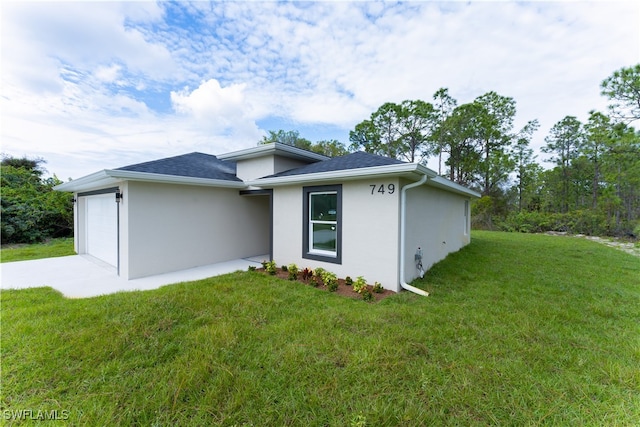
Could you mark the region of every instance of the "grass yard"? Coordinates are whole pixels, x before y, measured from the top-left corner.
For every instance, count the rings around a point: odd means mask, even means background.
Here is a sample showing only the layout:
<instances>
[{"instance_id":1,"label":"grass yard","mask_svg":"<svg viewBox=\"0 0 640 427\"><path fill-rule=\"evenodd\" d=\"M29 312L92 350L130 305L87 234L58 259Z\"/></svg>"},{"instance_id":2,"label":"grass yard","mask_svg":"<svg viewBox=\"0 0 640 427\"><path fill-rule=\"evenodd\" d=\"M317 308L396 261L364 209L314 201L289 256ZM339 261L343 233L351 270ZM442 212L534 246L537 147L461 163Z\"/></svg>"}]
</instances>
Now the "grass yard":
<instances>
[{"instance_id":1,"label":"grass yard","mask_svg":"<svg viewBox=\"0 0 640 427\"><path fill-rule=\"evenodd\" d=\"M474 231L472 244L433 267L423 279L413 284L432 292L428 298L404 292L372 305L254 272L245 272L148 291L70 300L47 288L2 292L2 387L0 404L5 425L12 425L11 416L22 409L57 414L65 425L108 425L339 426L506 425L637 426L640 415L640 258L579 238ZM28 420L18 425L39 424Z\"/></svg>"},{"instance_id":2,"label":"grass yard","mask_svg":"<svg viewBox=\"0 0 640 427\"><path fill-rule=\"evenodd\" d=\"M52 239L44 243L26 245L28 244L3 245L0 254L0 262L8 262L46 258L75 255L73 237L69 238L62 238Z\"/></svg>"}]
</instances>

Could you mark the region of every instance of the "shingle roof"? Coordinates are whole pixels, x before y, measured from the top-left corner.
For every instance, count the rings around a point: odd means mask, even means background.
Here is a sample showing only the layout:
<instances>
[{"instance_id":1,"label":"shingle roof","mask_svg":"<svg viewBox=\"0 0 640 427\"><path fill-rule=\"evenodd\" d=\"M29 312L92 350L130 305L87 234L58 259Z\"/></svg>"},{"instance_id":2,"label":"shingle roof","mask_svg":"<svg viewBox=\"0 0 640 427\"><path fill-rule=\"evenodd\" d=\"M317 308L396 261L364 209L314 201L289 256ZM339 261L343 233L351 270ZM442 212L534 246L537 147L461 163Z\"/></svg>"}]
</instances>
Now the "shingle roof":
<instances>
[{"instance_id":1,"label":"shingle roof","mask_svg":"<svg viewBox=\"0 0 640 427\"><path fill-rule=\"evenodd\" d=\"M346 155L307 165L294 169L278 173L268 177L276 177L298 175L337 171L344 170L383 166L406 163L399 160L381 156L364 152L354 152Z\"/></svg>"},{"instance_id":2,"label":"shingle roof","mask_svg":"<svg viewBox=\"0 0 640 427\"><path fill-rule=\"evenodd\" d=\"M223 161L212 155L196 152L188 154L151 161L127 166L116 169L117 170L140 172L168 175L234 181L243 182L236 175L236 166L234 162Z\"/></svg>"}]
</instances>

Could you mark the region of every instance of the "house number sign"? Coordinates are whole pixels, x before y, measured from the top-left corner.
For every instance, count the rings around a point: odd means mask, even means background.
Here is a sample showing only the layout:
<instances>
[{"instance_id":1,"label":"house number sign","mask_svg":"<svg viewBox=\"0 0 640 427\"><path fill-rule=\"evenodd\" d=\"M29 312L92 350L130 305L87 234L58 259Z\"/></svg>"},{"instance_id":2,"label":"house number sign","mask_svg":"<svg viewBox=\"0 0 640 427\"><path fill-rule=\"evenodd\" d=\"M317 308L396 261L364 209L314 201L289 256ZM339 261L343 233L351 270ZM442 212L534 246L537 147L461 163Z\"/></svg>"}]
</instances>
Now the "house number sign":
<instances>
[{"instance_id":1,"label":"house number sign","mask_svg":"<svg viewBox=\"0 0 640 427\"><path fill-rule=\"evenodd\" d=\"M395 190L395 185L391 183L389 184L370 184L371 190L371 195L380 194L382 195L387 194L394 194Z\"/></svg>"}]
</instances>

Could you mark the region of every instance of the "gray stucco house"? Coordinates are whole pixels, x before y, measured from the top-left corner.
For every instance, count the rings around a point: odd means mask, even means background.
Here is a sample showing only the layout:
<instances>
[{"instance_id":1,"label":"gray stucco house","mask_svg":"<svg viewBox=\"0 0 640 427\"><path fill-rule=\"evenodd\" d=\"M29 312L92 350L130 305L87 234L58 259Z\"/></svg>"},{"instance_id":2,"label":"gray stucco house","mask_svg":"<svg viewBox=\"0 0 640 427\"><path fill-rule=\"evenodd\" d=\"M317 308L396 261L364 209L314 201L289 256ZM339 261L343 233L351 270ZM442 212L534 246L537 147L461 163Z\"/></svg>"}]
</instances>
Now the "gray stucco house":
<instances>
[{"instance_id":1,"label":"gray stucco house","mask_svg":"<svg viewBox=\"0 0 640 427\"><path fill-rule=\"evenodd\" d=\"M296 263L300 268L324 268L341 276L364 276L369 282L378 281L386 288L398 292L421 273L415 262L419 247L424 270L470 242L470 199L480 197L477 193L443 178L424 166L361 152L330 158L283 144L275 143L215 156L201 153L192 153L98 172L57 186L55 190L73 192L75 196L75 248L77 253L90 255L114 267L114 272L127 280L236 259L265 255L280 264Z\"/></svg>"}]
</instances>

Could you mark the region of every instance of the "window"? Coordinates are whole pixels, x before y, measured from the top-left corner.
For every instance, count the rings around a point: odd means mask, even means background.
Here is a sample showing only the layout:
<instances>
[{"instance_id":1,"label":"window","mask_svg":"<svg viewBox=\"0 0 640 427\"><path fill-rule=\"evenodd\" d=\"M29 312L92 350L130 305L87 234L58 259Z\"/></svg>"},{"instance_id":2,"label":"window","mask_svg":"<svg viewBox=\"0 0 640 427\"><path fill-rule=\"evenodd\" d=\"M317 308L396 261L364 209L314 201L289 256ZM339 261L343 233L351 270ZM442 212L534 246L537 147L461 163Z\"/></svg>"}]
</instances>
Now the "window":
<instances>
[{"instance_id":1,"label":"window","mask_svg":"<svg viewBox=\"0 0 640 427\"><path fill-rule=\"evenodd\" d=\"M332 186L303 187L304 202L303 207L303 258L311 259L335 263L341 263L341 197L342 189L340 184Z\"/></svg>"},{"instance_id":2,"label":"window","mask_svg":"<svg viewBox=\"0 0 640 427\"><path fill-rule=\"evenodd\" d=\"M464 235L468 235L469 233L469 201L465 199L464 206Z\"/></svg>"}]
</instances>

